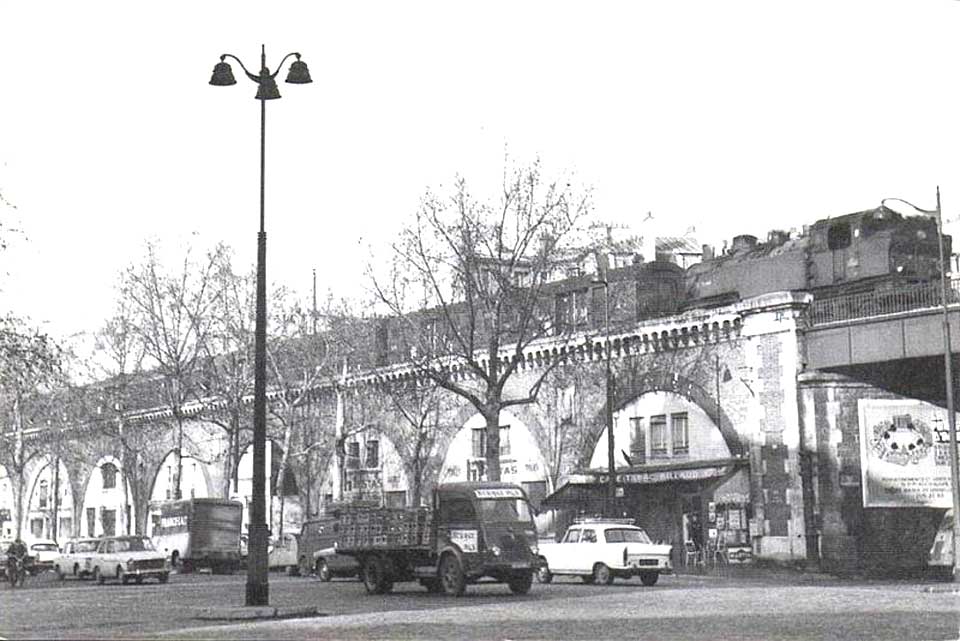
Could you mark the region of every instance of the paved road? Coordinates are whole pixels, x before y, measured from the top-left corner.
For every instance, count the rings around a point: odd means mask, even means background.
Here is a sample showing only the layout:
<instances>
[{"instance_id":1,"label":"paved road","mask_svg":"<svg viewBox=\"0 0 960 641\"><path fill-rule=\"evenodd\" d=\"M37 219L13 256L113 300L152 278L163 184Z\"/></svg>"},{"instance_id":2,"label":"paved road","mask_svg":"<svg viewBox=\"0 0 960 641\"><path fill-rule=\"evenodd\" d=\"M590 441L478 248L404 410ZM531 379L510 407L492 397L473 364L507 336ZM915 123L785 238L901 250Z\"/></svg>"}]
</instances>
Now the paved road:
<instances>
[{"instance_id":1,"label":"paved road","mask_svg":"<svg viewBox=\"0 0 960 641\"><path fill-rule=\"evenodd\" d=\"M312 605L326 616L304 619L212 624L195 618L210 606L242 606L246 576L175 575L168 584L94 586L88 582L59 583L50 575L33 578L25 590L0 587L0 637L15 639L113 638L258 639L703 639L714 641L729 639L960 639L960 598L949 586L900 582L849 582L782 576L729 579L704 576L667 576L654 588L644 588L635 580L607 586L588 586L564 579L547 586L536 584L529 595L517 598L503 585L469 586L466 597L454 598L431 595L415 584L398 584L394 593L380 597L368 596L359 582L346 580L323 583L311 578L270 576L271 605L282 607Z\"/></svg>"}]
</instances>

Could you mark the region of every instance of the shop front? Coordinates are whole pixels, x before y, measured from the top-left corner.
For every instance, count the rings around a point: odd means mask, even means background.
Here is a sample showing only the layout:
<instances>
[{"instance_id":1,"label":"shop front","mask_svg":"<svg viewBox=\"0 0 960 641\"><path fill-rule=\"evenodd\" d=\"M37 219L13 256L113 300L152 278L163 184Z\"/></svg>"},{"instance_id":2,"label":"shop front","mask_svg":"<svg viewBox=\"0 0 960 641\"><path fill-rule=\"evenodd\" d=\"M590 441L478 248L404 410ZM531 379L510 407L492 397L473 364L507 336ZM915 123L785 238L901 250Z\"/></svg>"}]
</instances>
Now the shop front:
<instances>
[{"instance_id":1,"label":"shop front","mask_svg":"<svg viewBox=\"0 0 960 641\"><path fill-rule=\"evenodd\" d=\"M700 560L711 562L720 557L731 563L745 563L753 560L750 526L753 514L750 498L749 468L747 460L743 457L633 466L617 470L617 496L610 502L607 497L607 471L589 470L574 474L543 502L544 507L556 510L558 529L580 516L602 515L633 518L653 540L674 545L677 565L685 564L683 550L696 550Z\"/></svg>"}]
</instances>

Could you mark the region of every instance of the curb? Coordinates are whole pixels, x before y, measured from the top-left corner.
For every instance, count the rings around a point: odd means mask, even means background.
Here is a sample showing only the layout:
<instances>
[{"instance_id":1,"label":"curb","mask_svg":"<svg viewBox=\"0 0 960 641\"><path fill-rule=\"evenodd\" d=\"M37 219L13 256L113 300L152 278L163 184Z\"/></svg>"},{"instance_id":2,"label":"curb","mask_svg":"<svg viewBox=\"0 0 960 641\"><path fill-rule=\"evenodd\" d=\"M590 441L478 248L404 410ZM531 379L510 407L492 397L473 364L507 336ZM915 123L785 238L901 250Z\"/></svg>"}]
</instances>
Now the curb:
<instances>
[{"instance_id":1,"label":"curb","mask_svg":"<svg viewBox=\"0 0 960 641\"><path fill-rule=\"evenodd\" d=\"M199 620L222 621L235 621L273 619L308 618L327 615L319 612L316 607L303 607L299 606L287 607L261 606L238 606L234 607L208 608L201 610L194 618Z\"/></svg>"}]
</instances>

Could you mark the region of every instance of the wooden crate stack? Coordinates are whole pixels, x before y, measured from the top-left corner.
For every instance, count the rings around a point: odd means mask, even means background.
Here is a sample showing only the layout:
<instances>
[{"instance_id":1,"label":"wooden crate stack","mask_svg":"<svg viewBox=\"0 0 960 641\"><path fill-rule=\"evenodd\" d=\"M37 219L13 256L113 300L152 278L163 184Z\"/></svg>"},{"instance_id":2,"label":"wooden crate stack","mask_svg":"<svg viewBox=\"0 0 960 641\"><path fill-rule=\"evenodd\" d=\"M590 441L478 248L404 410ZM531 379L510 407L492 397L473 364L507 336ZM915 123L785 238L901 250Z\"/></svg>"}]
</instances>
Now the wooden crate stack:
<instances>
[{"instance_id":1,"label":"wooden crate stack","mask_svg":"<svg viewBox=\"0 0 960 641\"><path fill-rule=\"evenodd\" d=\"M340 545L345 548L368 547L396 547L428 545L432 522L432 512L426 508L353 508L340 513Z\"/></svg>"}]
</instances>

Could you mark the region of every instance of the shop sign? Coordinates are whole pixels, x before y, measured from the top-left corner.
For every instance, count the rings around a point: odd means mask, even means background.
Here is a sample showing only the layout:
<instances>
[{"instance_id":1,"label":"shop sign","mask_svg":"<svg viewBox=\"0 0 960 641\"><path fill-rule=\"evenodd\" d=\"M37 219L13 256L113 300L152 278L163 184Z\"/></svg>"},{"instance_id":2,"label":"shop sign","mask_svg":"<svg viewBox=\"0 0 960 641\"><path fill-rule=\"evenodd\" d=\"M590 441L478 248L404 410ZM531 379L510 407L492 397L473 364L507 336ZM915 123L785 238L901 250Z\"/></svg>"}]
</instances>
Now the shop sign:
<instances>
[{"instance_id":1,"label":"shop sign","mask_svg":"<svg viewBox=\"0 0 960 641\"><path fill-rule=\"evenodd\" d=\"M623 474L618 476L624 483L634 483L636 484L665 482L683 480L699 480L713 478L724 475L728 470L724 467L707 467L703 468L657 471L655 472L638 472Z\"/></svg>"},{"instance_id":2,"label":"shop sign","mask_svg":"<svg viewBox=\"0 0 960 641\"><path fill-rule=\"evenodd\" d=\"M859 404L859 416L861 455L861 480L864 507L928 507L947 508L952 504L947 423L945 410L924 402L880 399L860 399Z\"/></svg>"}]
</instances>

